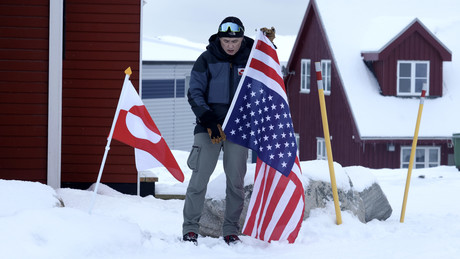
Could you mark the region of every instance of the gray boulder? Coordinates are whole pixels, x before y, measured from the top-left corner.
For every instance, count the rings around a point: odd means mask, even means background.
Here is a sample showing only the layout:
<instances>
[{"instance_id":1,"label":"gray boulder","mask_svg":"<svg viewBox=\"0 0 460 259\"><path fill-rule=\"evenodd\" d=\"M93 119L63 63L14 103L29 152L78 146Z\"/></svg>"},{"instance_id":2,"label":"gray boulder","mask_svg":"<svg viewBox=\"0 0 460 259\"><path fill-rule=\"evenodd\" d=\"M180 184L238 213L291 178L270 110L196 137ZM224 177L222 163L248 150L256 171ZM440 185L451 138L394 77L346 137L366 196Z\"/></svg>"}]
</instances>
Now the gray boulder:
<instances>
[{"instance_id":1,"label":"gray boulder","mask_svg":"<svg viewBox=\"0 0 460 259\"><path fill-rule=\"evenodd\" d=\"M357 217L361 222L365 223L374 219L381 220L385 220L391 216L392 209L385 195L379 185L375 183L360 192L354 189L351 180L349 179L351 188L347 190L338 189L338 193L341 211L349 211ZM202 216L200 220L200 234L205 236L218 237L222 235L222 228L225 205L225 199L206 199ZM331 186L329 182L319 181L310 179L308 185L305 189L305 207L304 220L308 218L311 210L318 208L324 208L328 202L333 202L333 198ZM252 185L245 186L245 199L244 208L240 220L240 226L243 226L247 210L253 187Z\"/></svg>"}]
</instances>

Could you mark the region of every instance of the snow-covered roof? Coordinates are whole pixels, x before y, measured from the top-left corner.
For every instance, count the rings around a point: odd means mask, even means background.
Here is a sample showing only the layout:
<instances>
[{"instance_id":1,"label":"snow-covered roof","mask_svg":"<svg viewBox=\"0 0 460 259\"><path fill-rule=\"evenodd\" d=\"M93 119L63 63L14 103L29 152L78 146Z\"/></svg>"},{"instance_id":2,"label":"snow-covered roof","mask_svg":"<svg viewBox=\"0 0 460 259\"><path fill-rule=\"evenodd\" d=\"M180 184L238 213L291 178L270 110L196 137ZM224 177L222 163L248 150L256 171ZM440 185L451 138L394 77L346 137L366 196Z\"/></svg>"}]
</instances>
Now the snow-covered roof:
<instances>
[{"instance_id":1,"label":"snow-covered roof","mask_svg":"<svg viewBox=\"0 0 460 259\"><path fill-rule=\"evenodd\" d=\"M370 138L413 138L419 106L419 98L405 98L382 96L379 92L379 86L375 78L365 65L361 56L362 51L379 51L413 21L418 18L445 47L452 52L452 62L444 62L443 73L443 97L425 100L419 134L419 138L447 138L460 131L460 116L456 113L460 112L460 62L458 58L460 51L460 0L441 0L437 1L425 0L391 0L379 1L357 0L346 1L334 0L315 0L319 11L319 15L335 60L340 78L348 99L360 134L363 139Z\"/></svg>"}]
</instances>

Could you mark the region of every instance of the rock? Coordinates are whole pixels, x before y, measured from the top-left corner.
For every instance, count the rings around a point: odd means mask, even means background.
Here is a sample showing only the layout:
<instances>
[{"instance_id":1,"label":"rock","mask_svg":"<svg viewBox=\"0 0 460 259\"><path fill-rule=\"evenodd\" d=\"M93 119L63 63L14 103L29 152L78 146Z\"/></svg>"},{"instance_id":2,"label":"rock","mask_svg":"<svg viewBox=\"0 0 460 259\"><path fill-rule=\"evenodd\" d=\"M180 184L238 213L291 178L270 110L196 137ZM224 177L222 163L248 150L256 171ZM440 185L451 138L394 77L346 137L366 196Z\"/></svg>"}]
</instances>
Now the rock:
<instances>
[{"instance_id":1,"label":"rock","mask_svg":"<svg viewBox=\"0 0 460 259\"><path fill-rule=\"evenodd\" d=\"M375 183L359 192L354 189L351 180L349 179L351 188L347 190L338 189L338 193L341 211L349 211L358 218L361 222L365 223L374 219L381 220L385 220L391 216L392 209L385 195L379 185ZM218 200L214 199L206 199L204 206L203 213L200 222L200 235L206 236L217 237L222 236L222 228L225 205L225 199ZM311 210L318 208L325 208L327 203L333 202L333 198L331 186L329 182L319 181L310 179L308 185L305 189L305 196L306 202L305 207L304 220L308 218ZM244 208L240 220L240 226L243 226L249 202L252 192L253 185L249 185L245 187L245 199Z\"/></svg>"}]
</instances>

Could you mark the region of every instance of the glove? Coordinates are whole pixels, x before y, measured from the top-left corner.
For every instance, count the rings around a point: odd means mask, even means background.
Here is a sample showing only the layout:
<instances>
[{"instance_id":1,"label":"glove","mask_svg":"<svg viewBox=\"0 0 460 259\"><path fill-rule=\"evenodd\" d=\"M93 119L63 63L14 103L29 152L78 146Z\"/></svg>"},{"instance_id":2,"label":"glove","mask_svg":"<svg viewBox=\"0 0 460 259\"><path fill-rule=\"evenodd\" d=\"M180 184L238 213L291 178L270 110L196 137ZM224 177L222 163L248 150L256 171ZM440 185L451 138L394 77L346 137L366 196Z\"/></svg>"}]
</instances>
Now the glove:
<instances>
[{"instance_id":1,"label":"glove","mask_svg":"<svg viewBox=\"0 0 460 259\"><path fill-rule=\"evenodd\" d=\"M275 33L276 31L274 27L271 27L271 29L269 29L265 27L264 27L260 29L263 33L264 32L265 35L273 44L273 40L277 37L275 37Z\"/></svg>"},{"instance_id":2,"label":"glove","mask_svg":"<svg viewBox=\"0 0 460 259\"><path fill-rule=\"evenodd\" d=\"M202 125L206 128L211 139L211 142L214 144L220 143L222 141L226 140L226 136L222 130L221 125L217 123L218 119L217 116L211 111L206 111L203 115L199 117L199 120Z\"/></svg>"},{"instance_id":3,"label":"glove","mask_svg":"<svg viewBox=\"0 0 460 259\"><path fill-rule=\"evenodd\" d=\"M226 140L226 136L222 129L221 125L219 124L215 124L215 127L207 128L207 130L213 144L217 144L221 142Z\"/></svg>"}]
</instances>

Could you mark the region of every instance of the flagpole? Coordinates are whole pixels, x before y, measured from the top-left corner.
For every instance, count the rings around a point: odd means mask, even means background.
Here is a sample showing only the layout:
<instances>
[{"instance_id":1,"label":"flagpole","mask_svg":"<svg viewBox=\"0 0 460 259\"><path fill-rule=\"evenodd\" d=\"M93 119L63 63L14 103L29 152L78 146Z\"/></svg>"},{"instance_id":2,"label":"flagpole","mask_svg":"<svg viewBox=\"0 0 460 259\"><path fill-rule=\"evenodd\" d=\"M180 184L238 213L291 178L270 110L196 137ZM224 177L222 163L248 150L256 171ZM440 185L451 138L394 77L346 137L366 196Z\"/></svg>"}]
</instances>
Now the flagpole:
<instances>
[{"instance_id":1,"label":"flagpole","mask_svg":"<svg viewBox=\"0 0 460 259\"><path fill-rule=\"evenodd\" d=\"M93 193L90 207L88 212L90 215L94 206L97 193L100 183L107 156L109 149L110 151L110 146L115 126L117 120L119 115L119 107L121 100L121 98L125 89L126 88L122 87L122 89L115 114L114 117L109 135L107 141L103 158L101 164L96 183ZM125 76L123 87L129 78L132 73L132 71L130 67L128 67L125 71Z\"/></svg>"},{"instance_id":2,"label":"flagpole","mask_svg":"<svg viewBox=\"0 0 460 259\"><path fill-rule=\"evenodd\" d=\"M410 184L411 174L413 166L415 156L418 137L418 134L420 125L422 112L425 98L426 94L427 86L425 82L423 85L420 101L419 107L416 124L412 145L409 164L404 195L402 209L400 219L400 223L404 222L406 208L408 195Z\"/></svg>"},{"instance_id":3,"label":"flagpole","mask_svg":"<svg viewBox=\"0 0 460 259\"><path fill-rule=\"evenodd\" d=\"M315 62L315 67L316 71L317 81L319 97L323 127L323 129L326 146L331 182L332 191L335 209L336 215L337 225L340 225L342 223L341 212L339 202L335 173L334 170L332 153L331 146L329 131L327 117L322 79L321 64L320 62Z\"/></svg>"}]
</instances>

